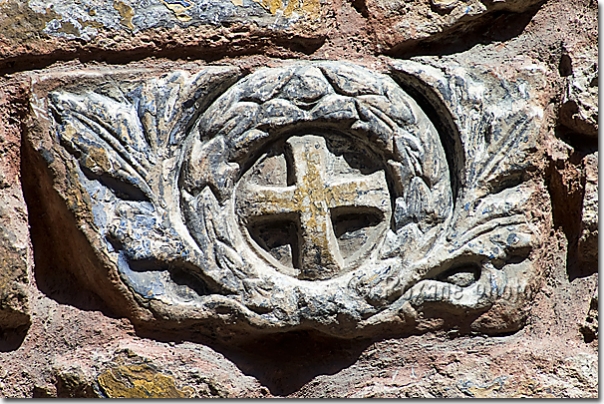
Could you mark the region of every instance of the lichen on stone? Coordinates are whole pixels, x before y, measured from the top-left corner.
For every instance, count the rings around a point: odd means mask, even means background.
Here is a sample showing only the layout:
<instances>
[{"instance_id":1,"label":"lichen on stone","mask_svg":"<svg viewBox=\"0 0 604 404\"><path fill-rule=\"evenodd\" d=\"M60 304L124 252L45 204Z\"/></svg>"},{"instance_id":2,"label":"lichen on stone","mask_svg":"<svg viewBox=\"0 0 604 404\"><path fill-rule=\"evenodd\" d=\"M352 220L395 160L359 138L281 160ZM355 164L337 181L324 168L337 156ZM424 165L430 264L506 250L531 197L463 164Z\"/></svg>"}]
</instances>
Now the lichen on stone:
<instances>
[{"instance_id":1,"label":"lichen on stone","mask_svg":"<svg viewBox=\"0 0 604 404\"><path fill-rule=\"evenodd\" d=\"M182 389L177 388L173 377L164 374L158 371L148 364L131 364L112 367L105 370L97 377L97 381L103 393L109 398L188 398L192 396L193 391L191 387L186 387Z\"/></svg>"}]
</instances>

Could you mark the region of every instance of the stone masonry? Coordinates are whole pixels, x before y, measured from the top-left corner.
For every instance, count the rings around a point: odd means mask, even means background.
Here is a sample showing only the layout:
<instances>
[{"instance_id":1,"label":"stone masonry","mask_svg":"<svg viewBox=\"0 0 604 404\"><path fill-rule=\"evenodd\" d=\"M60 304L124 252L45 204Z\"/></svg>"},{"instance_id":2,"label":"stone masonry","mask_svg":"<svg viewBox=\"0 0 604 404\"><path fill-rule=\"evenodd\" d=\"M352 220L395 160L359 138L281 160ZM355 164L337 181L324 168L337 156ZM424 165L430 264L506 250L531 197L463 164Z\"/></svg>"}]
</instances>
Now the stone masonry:
<instances>
[{"instance_id":1,"label":"stone masonry","mask_svg":"<svg viewBox=\"0 0 604 404\"><path fill-rule=\"evenodd\" d=\"M598 4L589 1L479 0L240 0L74 1L0 0L0 397L148 398L239 397L453 398L598 397Z\"/></svg>"}]
</instances>

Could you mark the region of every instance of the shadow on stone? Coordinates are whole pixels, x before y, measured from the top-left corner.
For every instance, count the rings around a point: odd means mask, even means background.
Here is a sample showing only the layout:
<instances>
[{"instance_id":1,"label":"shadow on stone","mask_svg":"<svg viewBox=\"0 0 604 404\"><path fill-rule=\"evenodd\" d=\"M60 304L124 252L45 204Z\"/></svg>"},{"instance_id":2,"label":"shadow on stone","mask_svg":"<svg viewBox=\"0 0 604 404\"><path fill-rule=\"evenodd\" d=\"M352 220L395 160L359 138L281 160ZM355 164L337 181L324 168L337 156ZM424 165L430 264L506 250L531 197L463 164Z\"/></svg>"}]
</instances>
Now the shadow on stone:
<instances>
[{"instance_id":1,"label":"shadow on stone","mask_svg":"<svg viewBox=\"0 0 604 404\"><path fill-rule=\"evenodd\" d=\"M568 278L571 282L575 279L589 276L598 271L597 262L587 262L581 259L579 253L579 238L581 234L582 210L585 193L585 176L581 169L583 159L586 155L594 152L598 148L595 144L573 141L569 141L573 134L563 127L557 127L556 136L572 145L574 150L568 159L564 161L560 160L551 162L546 176L548 189L551 199L554 228L561 228L568 240L566 261Z\"/></svg>"},{"instance_id":2,"label":"shadow on stone","mask_svg":"<svg viewBox=\"0 0 604 404\"><path fill-rule=\"evenodd\" d=\"M7 352L14 351L20 348L27 334L29 328L29 324L14 329L0 330L0 352Z\"/></svg>"},{"instance_id":3,"label":"shadow on stone","mask_svg":"<svg viewBox=\"0 0 604 404\"><path fill-rule=\"evenodd\" d=\"M147 48L137 48L127 51L100 49L84 49L71 51L61 50L55 50L49 54L32 56L23 55L5 59L0 61L0 76L22 71L44 69L58 62L66 62L76 59L83 63L100 62L109 64L122 65L143 60L152 57L159 57L177 61L202 59L207 62L217 61L226 57L242 56L267 53L271 53L273 45L278 50L272 52L292 52L310 55L324 45L327 37L323 36L315 38L289 36L267 35L264 41L256 41L250 40L254 35L247 36L243 35L241 40L234 42L228 42L219 46L214 43L207 43L203 45L185 45L169 47L164 47L160 50Z\"/></svg>"},{"instance_id":4,"label":"shadow on stone","mask_svg":"<svg viewBox=\"0 0 604 404\"><path fill-rule=\"evenodd\" d=\"M34 255L34 276L38 289L48 297L60 303L71 305L87 311L99 310L109 317L116 317L95 293L84 287L69 270L70 266L86 260L92 253L84 235L79 232L70 213L52 186L52 177L40 156L33 151L27 141L22 142L22 182L24 198L28 207L30 232Z\"/></svg>"},{"instance_id":5,"label":"shadow on stone","mask_svg":"<svg viewBox=\"0 0 604 404\"><path fill-rule=\"evenodd\" d=\"M256 378L275 395L284 396L294 392L319 375L332 375L354 364L365 349L374 342L370 340L344 340L304 331L299 331L254 339L234 347L230 347L221 351L225 356L236 364L243 372Z\"/></svg>"},{"instance_id":6,"label":"shadow on stone","mask_svg":"<svg viewBox=\"0 0 604 404\"><path fill-rule=\"evenodd\" d=\"M394 47L385 54L389 56L406 59L416 56L437 55L447 55L466 51L479 44L488 44L494 42L505 42L521 34L537 12L543 3L541 3L523 13L518 13L507 11L493 11L483 19L474 22L470 22L462 20L454 26L442 33L430 36L427 40L406 41Z\"/></svg>"},{"instance_id":7,"label":"shadow on stone","mask_svg":"<svg viewBox=\"0 0 604 404\"><path fill-rule=\"evenodd\" d=\"M482 319L477 328L471 325L483 314L482 312L471 314L444 312L437 306L427 305L421 309L424 317L432 316L436 318L426 322L424 329L411 332L397 331L395 326L376 333L381 338L364 338L348 339L338 338L314 331L308 330L253 336L243 333L227 341L220 338L188 333L173 333L136 327L137 336L167 343L172 342L181 343L186 341L208 346L225 357L246 375L253 377L274 396L283 397L293 394L312 381L323 375L334 375L358 362L359 358L375 343L388 339L401 339L431 331L449 338L477 335L505 336L514 334L518 329L497 328L496 318L494 323L489 323L490 318ZM305 394L305 398L313 398L313 395Z\"/></svg>"},{"instance_id":8,"label":"shadow on stone","mask_svg":"<svg viewBox=\"0 0 604 404\"><path fill-rule=\"evenodd\" d=\"M180 343L187 341L208 346L223 355L245 374L255 378L275 396L287 396L297 391L303 386L320 375L333 375L354 364L365 350L376 341L368 338L346 339L338 338L314 331L294 331L253 336L248 334L228 341L199 334L195 335L152 330L136 327L136 334L140 337L168 343L173 342Z\"/></svg>"}]
</instances>

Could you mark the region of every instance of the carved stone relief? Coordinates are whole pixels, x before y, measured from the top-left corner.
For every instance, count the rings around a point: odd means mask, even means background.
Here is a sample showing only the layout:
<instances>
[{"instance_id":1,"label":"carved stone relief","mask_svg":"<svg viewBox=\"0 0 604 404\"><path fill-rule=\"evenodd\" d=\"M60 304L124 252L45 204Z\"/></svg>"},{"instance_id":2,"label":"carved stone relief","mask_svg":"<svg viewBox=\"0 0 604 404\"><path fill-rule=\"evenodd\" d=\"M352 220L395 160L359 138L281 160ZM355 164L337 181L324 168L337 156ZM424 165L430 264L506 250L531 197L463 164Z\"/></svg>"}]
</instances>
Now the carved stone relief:
<instances>
[{"instance_id":1,"label":"carved stone relief","mask_svg":"<svg viewBox=\"0 0 604 404\"><path fill-rule=\"evenodd\" d=\"M526 175L543 114L533 93L542 80L538 66L529 65L512 81L482 69L428 58L392 63L389 74L379 74L347 62L302 62L258 70L245 77L234 67L208 67L162 74L151 71L93 72L80 74L73 84L63 84L54 77L35 78L32 105L38 117L30 142L54 172L56 189L76 217L77 226L94 248L97 264L70 268L80 279L137 324L229 336L236 332L275 332L312 328L341 338L439 328L438 313L447 312L476 331L494 333L519 329L537 272L530 256L540 238L529 213L531 200L539 190ZM91 279L111 279L101 287ZM57 185L69 178L72 187Z\"/></svg>"}]
</instances>

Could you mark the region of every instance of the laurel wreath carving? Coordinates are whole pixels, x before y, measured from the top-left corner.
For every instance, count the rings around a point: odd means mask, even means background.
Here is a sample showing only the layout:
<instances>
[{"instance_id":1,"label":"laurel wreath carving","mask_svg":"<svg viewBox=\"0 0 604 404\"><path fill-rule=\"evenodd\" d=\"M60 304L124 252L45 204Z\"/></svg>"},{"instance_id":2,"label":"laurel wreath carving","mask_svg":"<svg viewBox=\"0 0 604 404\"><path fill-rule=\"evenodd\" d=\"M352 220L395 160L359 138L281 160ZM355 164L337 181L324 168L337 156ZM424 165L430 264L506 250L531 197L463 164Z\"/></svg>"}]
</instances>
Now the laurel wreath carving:
<instances>
[{"instance_id":1,"label":"laurel wreath carving","mask_svg":"<svg viewBox=\"0 0 604 404\"><path fill-rule=\"evenodd\" d=\"M146 269L160 271L188 262L196 279L207 284L210 292L234 299L247 317L260 318L269 323L297 324L318 314L308 302L318 298L330 315L345 313L359 327L369 327L391 312L400 311L407 301L419 306L429 298L414 286L432 284L443 286L441 276L462 260L479 263L485 269L473 286L464 289L467 295L471 288L497 280L499 269L521 251L525 260L533 243L533 231L522 210L532 193L520 181L506 185L504 179L514 177L525 167L509 156L536 126L525 108L506 110L504 116L494 107L474 100L463 81L449 80L447 108L475 101L475 108L466 116L453 112L463 137L466 176L455 201L445 151L433 125L418 106L393 79L343 62L300 63L285 68L260 70L231 86L240 75L236 69L212 67L195 74L178 72L152 79L134 80L100 88L56 91L50 95L50 107L56 123L56 134L65 151L77 161L84 182L99 184L105 190L92 199L104 216L97 224L116 253L122 254L129 264L156 262ZM363 268L344 279L335 279L319 293L300 284L271 279L259 271L243 256L227 206L248 156L281 135L303 128L329 128L374 146L387 163L388 174L392 180L394 221L380 250L380 261L369 276ZM484 310L495 300L455 302L442 298L445 303ZM341 307L338 292L345 289L354 305L348 308ZM417 65L398 66L409 74Z\"/></svg>"}]
</instances>

